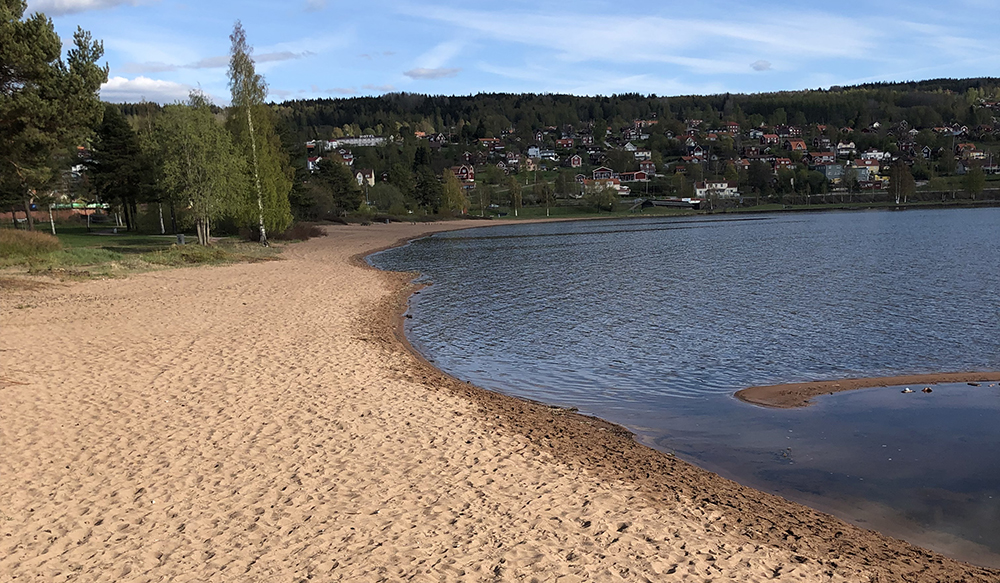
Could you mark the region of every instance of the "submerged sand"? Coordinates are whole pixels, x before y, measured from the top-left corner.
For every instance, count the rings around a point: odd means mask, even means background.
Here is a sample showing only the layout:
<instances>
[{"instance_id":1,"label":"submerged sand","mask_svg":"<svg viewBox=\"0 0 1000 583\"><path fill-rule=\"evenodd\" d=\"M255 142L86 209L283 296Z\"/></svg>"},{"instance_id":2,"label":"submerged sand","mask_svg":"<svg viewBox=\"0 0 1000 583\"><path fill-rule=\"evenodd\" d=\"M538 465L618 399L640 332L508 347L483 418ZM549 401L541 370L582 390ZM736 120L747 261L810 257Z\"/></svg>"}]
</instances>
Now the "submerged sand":
<instances>
[{"instance_id":1,"label":"submerged sand","mask_svg":"<svg viewBox=\"0 0 1000 583\"><path fill-rule=\"evenodd\" d=\"M736 397L746 402L771 408L792 408L808 406L813 398L821 395L862 389L910 385L914 391L930 385L950 383L983 383L1000 381L1000 372L956 372L954 373L941 373L846 379L748 387L735 393Z\"/></svg>"},{"instance_id":2,"label":"submerged sand","mask_svg":"<svg viewBox=\"0 0 1000 583\"><path fill-rule=\"evenodd\" d=\"M331 227L330 236L288 247L284 261L156 272L126 278L0 292L0 581L585 581L764 580L803 581L997 581L1000 572L961 563L740 485L638 444L625 430L596 419L484 391L446 376L412 354L398 337L400 313L409 289L407 276L373 270L360 263L357 255L432 230L456 228L450 224Z\"/></svg>"}]
</instances>

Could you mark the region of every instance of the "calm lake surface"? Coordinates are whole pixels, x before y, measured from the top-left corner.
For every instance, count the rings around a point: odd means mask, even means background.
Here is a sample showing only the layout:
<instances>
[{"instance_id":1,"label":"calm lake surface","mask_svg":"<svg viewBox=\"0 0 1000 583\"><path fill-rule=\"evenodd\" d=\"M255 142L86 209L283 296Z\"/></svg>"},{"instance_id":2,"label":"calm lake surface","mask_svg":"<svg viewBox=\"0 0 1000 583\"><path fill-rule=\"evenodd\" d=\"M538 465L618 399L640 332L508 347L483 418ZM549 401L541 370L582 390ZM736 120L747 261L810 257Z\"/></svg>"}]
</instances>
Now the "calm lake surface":
<instances>
[{"instance_id":1,"label":"calm lake surface","mask_svg":"<svg viewBox=\"0 0 1000 583\"><path fill-rule=\"evenodd\" d=\"M901 394L901 387L866 390L820 397L814 406L798 410L768 410L740 402L731 395L746 386L825 379L971 370L1000 370L1000 209L868 211L726 217L609 220L480 228L439 234L370 257L379 268L421 272L421 281L433 284L412 298L406 333L417 350L450 374L488 389L580 410L630 427L643 442L744 483L835 514L847 520L978 564L1000 566L1000 386L937 385L932 394Z\"/></svg>"}]
</instances>

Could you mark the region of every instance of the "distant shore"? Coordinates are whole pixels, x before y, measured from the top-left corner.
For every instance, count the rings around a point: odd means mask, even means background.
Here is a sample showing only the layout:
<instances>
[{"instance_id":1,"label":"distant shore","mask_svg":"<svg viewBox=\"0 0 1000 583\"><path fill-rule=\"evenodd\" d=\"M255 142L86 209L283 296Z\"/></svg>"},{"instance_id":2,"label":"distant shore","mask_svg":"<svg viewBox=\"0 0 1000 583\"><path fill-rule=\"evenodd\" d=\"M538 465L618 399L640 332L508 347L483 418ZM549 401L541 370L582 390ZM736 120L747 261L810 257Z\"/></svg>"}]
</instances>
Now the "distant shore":
<instances>
[{"instance_id":1,"label":"distant shore","mask_svg":"<svg viewBox=\"0 0 1000 583\"><path fill-rule=\"evenodd\" d=\"M957 372L953 373L940 373L832 380L750 387L739 391L735 395L738 399L751 404L774 408L794 408L808 406L813 398L826 394L870 388L911 385L912 390L921 390L924 386L947 383L990 382L1000 381L1000 372Z\"/></svg>"}]
</instances>

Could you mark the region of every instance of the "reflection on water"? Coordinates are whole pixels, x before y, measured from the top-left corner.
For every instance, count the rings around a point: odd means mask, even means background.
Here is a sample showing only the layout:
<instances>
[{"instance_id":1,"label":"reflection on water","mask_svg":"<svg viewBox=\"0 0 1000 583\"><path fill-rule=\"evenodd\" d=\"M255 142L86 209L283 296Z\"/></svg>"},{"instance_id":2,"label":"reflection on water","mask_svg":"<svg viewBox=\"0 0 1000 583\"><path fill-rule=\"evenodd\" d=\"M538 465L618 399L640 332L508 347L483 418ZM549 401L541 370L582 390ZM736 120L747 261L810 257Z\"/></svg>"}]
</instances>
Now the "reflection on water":
<instances>
[{"instance_id":1,"label":"reflection on water","mask_svg":"<svg viewBox=\"0 0 1000 583\"><path fill-rule=\"evenodd\" d=\"M1000 456L997 414L1000 388L951 386L928 395L881 389L820 397L814 407L793 411L764 410L734 400L733 391L755 384L942 371L1000 369L997 291L1000 287L1000 210L828 213L773 217L600 221L487 228L441 234L372 257L382 268L420 271L433 285L413 299L406 332L417 349L455 376L487 388L579 409L631 427L648 443L740 481L799 500L854 521L979 563L999 565L1000 524Z\"/></svg>"}]
</instances>

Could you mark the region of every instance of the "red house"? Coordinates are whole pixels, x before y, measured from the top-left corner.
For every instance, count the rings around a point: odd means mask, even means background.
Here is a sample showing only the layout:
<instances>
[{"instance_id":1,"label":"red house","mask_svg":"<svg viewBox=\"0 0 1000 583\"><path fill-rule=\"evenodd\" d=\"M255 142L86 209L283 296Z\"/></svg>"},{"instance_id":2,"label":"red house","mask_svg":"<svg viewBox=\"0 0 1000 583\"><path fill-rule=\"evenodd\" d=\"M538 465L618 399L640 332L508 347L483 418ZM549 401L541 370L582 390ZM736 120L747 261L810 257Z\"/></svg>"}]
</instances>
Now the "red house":
<instances>
[{"instance_id":1,"label":"red house","mask_svg":"<svg viewBox=\"0 0 1000 583\"><path fill-rule=\"evenodd\" d=\"M451 170L456 177L457 178L462 181L474 181L475 177L475 171L472 166L463 164L464 165L452 167Z\"/></svg>"}]
</instances>

